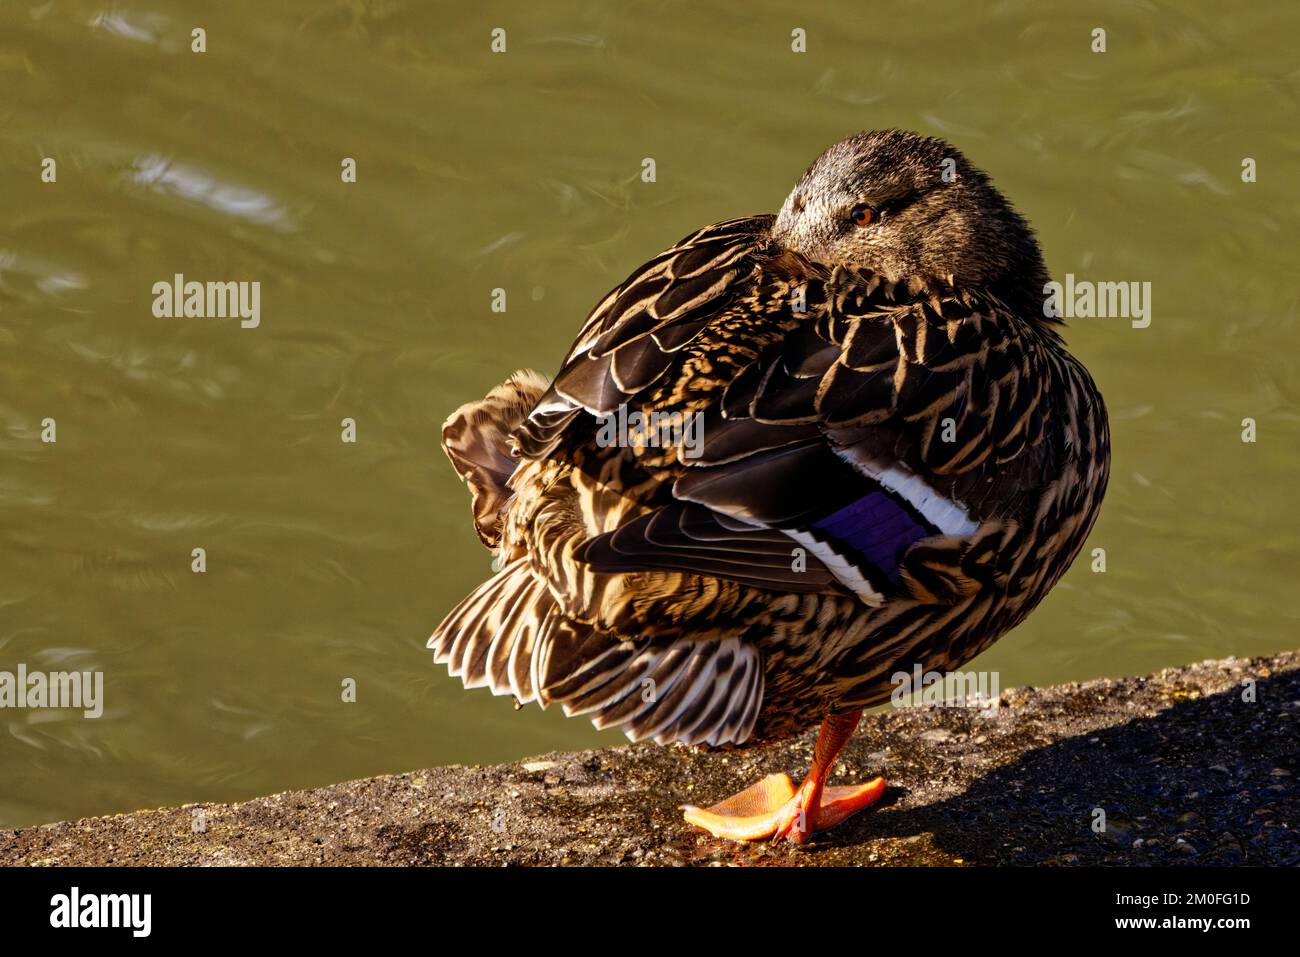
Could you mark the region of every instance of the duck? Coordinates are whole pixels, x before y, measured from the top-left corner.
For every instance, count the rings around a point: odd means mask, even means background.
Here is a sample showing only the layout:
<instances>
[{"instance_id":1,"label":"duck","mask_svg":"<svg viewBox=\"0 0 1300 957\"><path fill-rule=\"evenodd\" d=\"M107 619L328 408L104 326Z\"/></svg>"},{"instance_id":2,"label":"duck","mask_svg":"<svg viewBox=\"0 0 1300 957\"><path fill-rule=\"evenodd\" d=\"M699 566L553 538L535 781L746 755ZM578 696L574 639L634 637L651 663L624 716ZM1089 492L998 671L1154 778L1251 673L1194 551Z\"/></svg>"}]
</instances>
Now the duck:
<instances>
[{"instance_id":1,"label":"duck","mask_svg":"<svg viewBox=\"0 0 1300 957\"><path fill-rule=\"evenodd\" d=\"M707 807L683 805L685 823L725 839L804 842L878 801L887 787L881 775L856 785L829 786L827 778L865 710L893 698L898 675L956 670L1024 620L1068 569L1095 524L1110 472L1106 406L1088 370L1066 348L1059 319L1043 308L1048 274L1034 231L986 175L944 140L894 128L857 133L830 146L807 168L776 213L732 219L699 229L642 264L595 305L552 379L526 369L451 414L442 428L443 449L469 489L474 530L495 556L493 574L450 612L428 640L435 659L464 683L623 731L629 739L723 751L763 746L819 727L808 772L798 787L787 774L770 775Z\"/></svg>"}]
</instances>

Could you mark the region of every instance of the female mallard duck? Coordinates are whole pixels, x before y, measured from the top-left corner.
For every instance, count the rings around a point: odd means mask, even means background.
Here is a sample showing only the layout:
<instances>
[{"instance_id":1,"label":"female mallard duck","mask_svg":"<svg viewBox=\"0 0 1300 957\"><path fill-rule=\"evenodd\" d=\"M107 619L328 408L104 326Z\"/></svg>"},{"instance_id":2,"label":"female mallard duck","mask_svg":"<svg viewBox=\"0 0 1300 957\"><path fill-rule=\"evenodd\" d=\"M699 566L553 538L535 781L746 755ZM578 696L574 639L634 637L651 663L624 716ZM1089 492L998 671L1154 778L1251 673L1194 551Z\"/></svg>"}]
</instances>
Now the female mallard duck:
<instances>
[{"instance_id":1,"label":"female mallard duck","mask_svg":"<svg viewBox=\"0 0 1300 957\"><path fill-rule=\"evenodd\" d=\"M471 490L477 534L498 553L499 571L461 603L434 633L429 645L463 682L619 727L631 738L739 748L791 736L822 719L811 770L800 788L776 774L709 809L687 807L686 819L721 837L804 839L877 800L885 785L880 777L857 787L827 787L826 776L865 708L889 699L895 672L955 670L1023 619L1064 573L1094 524L1108 478L1108 423L1098 389L1043 315L1045 268L1031 229L982 173L945 142L896 130L856 134L826 150L803 175L778 213L734 220L700 229L638 269L595 308L552 383L526 370L452 415L444 426L444 448Z\"/></svg>"}]
</instances>

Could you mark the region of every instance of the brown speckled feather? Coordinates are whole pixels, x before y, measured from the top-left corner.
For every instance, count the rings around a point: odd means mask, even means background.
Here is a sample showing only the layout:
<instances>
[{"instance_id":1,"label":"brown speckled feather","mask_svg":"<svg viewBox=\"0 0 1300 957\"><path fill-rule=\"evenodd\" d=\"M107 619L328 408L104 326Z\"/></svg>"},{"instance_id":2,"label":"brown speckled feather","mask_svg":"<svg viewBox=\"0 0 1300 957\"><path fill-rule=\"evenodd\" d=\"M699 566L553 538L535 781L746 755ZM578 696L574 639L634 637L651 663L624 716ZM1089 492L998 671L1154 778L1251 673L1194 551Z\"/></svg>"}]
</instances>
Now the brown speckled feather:
<instances>
[{"instance_id":1,"label":"brown speckled feather","mask_svg":"<svg viewBox=\"0 0 1300 957\"><path fill-rule=\"evenodd\" d=\"M772 239L773 216L724 222L692 234L639 269L596 306L554 380L521 421L514 406L483 434L515 457L508 475L499 460L448 452L475 487L475 520L484 541L499 548L505 568L450 615L430 640L437 656L468 680L620 727L633 737L738 746L797 732L827 712L876 703L888 696L894 670L957 668L1023 618L1067 568L1094 521L1108 470L1108 433L1103 405L1090 377L1046 324L1025 319L993 292L958 288L950 277L915 274L894 282L865 269L817 264ZM602 415L667 415L699 426L697 444L606 443ZM885 514L922 530L890 561L871 536ZM523 656L533 662L525 682L517 673Z\"/></svg>"}]
</instances>

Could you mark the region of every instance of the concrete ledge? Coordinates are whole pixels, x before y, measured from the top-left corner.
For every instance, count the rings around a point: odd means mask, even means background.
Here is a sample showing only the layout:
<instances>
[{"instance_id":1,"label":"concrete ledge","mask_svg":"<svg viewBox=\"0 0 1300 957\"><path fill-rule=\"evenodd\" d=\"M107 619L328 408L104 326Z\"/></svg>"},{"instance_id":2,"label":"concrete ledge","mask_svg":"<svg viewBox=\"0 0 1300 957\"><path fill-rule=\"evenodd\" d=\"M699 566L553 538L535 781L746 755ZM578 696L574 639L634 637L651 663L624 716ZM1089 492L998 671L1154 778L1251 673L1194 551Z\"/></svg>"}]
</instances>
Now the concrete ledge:
<instances>
[{"instance_id":1,"label":"concrete ledge","mask_svg":"<svg viewBox=\"0 0 1300 957\"><path fill-rule=\"evenodd\" d=\"M709 804L766 774L783 769L798 781L810 758L813 735L754 753L709 754L645 745L551 755L493 767L444 767L268 796L240 804L203 806L206 832L193 833L191 807L155 810L0 832L0 865L597 865L766 864L839 865L1300 864L1300 745L1300 652L1265 658L1211 661L1140 677L1004 692L996 709L894 708L867 717L836 770L832 783L846 783L883 773L891 783L883 802L805 847L742 846L714 839L680 823L679 803ZM1106 831L1093 832L1094 808L1105 810ZM1242 700L1245 680L1254 679L1254 702Z\"/></svg>"}]
</instances>

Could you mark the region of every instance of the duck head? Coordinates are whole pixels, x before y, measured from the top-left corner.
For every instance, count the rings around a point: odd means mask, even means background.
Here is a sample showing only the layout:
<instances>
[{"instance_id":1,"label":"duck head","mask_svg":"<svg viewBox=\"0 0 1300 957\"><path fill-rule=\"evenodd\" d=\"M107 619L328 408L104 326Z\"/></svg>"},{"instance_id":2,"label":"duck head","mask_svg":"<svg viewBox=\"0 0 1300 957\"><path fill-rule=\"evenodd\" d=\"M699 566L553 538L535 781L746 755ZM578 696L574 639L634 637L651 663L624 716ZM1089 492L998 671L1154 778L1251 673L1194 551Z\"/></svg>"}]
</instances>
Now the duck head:
<instances>
[{"instance_id":1,"label":"duck head","mask_svg":"<svg viewBox=\"0 0 1300 957\"><path fill-rule=\"evenodd\" d=\"M899 130L862 132L832 145L813 162L786 199L771 230L775 242L821 264L868 269L894 282L916 276L938 278L956 287L989 292L1007 300L1041 301L1047 273L1031 228L978 168L946 141Z\"/></svg>"}]
</instances>

